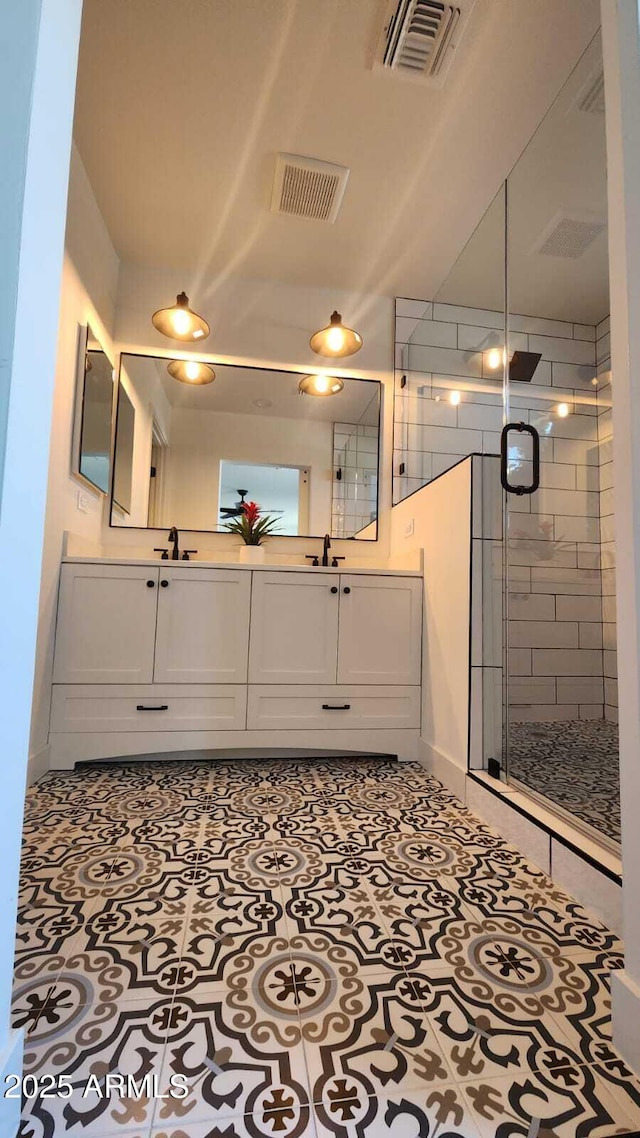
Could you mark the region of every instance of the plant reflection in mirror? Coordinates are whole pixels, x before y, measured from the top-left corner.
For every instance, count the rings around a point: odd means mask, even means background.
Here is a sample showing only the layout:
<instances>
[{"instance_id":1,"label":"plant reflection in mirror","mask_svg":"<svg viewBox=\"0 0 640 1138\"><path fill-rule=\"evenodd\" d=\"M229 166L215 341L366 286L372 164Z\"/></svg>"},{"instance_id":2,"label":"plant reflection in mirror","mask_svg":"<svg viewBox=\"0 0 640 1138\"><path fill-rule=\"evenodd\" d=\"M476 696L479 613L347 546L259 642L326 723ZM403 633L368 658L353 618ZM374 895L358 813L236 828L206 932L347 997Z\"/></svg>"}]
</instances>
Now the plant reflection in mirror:
<instances>
[{"instance_id":1,"label":"plant reflection in mirror","mask_svg":"<svg viewBox=\"0 0 640 1138\"><path fill-rule=\"evenodd\" d=\"M262 544L267 537L274 535L278 521L275 517L268 515L261 516L258 504L252 501L243 504L241 516L224 524L223 528L228 531L240 535L245 545L257 546Z\"/></svg>"}]
</instances>

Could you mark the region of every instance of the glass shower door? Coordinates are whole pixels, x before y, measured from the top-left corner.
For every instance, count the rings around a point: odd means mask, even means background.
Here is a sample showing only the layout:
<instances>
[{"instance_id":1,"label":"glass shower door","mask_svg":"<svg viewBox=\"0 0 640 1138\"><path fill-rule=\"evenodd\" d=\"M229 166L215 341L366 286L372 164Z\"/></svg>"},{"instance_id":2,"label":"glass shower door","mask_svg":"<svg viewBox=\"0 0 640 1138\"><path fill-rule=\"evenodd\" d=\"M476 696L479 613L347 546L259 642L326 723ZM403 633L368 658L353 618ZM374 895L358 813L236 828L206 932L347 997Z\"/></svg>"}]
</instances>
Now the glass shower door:
<instances>
[{"instance_id":1,"label":"glass shower door","mask_svg":"<svg viewBox=\"0 0 640 1138\"><path fill-rule=\"evenodd\" d=\"M504 734L503 767L508 781L536 796L608 845L619 841L619 782L615 684L615 546L613 530L611 439L611 375L608 354L608 277L604 114L585 107L585 93L603 70L599 35L587 49L509 177L507 185L507 345L504 362L505 426L501 445L501 480L504 492Z\"/></svg>"}]
</instances>

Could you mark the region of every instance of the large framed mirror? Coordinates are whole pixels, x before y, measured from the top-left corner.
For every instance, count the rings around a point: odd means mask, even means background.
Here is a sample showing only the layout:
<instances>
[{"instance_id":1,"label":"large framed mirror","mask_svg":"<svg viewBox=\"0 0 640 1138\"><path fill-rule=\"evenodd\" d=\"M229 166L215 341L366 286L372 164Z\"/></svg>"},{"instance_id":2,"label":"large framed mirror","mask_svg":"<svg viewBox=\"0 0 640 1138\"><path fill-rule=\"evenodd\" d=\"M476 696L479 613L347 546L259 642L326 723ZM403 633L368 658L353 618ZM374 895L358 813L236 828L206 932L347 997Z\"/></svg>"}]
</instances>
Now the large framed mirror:
<instances>
[{"instance_id":1,"label":"large framed mirror","mask_svg":"<svg viewBox=\"0 0 640 1138\"><path fill-rule=\"evenodd\" d=\"M78 368L76 401L72 451L72 472L75 477L105 495L109 493L114 373L113 365L90 326L79 326Z\"/></svg>"},{"instance_id":2,"label":"large framed mirror","mask_svg":"<svg viewBox=\"0 0 640 1138\"><path fill-rule=\"evenodd\" d=\"M240 514L244 502L254 501L277 520L277 536L320 537L328 532L332 537L377 540L381 383L375 380L331 377L302 386L320 387L317 395L301 390L304 373L208 363L216 378L206 383L177 379L169 370L170 358L124 353L120 363L111 526L225 532L225 524Z\"/></svg>"}]
</instances>

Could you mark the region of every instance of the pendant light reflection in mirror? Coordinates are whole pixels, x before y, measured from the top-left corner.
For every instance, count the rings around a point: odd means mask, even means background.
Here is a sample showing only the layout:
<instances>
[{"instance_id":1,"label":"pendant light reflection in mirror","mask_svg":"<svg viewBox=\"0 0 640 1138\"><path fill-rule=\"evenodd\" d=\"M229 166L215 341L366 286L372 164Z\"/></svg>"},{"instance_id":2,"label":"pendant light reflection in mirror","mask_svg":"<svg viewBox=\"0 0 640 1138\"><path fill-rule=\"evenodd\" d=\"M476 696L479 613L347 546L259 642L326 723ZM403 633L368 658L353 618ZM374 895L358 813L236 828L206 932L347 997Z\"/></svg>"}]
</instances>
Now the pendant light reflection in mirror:
<instances>
[{"instance_id":1,"label":"pendant light reflection in mirror","mask_svg":"<svg viewBox=\"0 0 640 1138\"><path fill-rule=\"evenodd\" d=\"M214 381L215 377L215 372L212 367L204 363L193 360L173 360L167 365L167 370L172 377L180 382L194 386L208 384Z\"/></svg>"},{"instance_id":2,"label":"pendant light reflection in mirror","mask_svg":"<svg viewBox=\"0 0 640 1138\"><path fill-rule=\"evenodd\" d=\"M344 381L337 377L323 374L310 374L301 379L298 386L299 392L304 395L319 396L330 396L339 394L344 389Z\"/></svg>"}]
</instances>

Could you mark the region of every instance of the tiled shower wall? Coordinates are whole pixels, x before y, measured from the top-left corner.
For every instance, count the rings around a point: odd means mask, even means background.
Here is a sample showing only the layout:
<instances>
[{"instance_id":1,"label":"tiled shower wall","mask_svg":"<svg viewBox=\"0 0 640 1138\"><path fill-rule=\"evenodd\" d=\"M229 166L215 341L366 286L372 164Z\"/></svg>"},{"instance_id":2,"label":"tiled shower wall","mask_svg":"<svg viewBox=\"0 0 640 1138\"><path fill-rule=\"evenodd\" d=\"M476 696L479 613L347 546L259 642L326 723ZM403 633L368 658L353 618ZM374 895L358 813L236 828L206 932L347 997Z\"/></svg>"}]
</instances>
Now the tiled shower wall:
<instances>
[{"instance_id":1,"label":"tiled shower wall","mask_svg":"<svg viewBox=\"0 0 640 1138\"><path fill-rule=\"evenodd\" d=\"M541 489L534 499L512 497L509 537L510 701L513 721L602 717L605 704L605 674L615 666L603 652L603 589L609 587L601 559L600 449L610 422L596 381L596 353L606 349L606 327L510 315L509 348L543 353L531 384L511 384L510 418L535 425L541 436ZM469 453L498 453L503 414L501 372L489 369L488 350L503 346L503 313L429 302L397 300L394 460L394 501L400 500ZM557 414L560 404L567 404L567 416ZM515 456L511 477L517 481ZM610 644L615 626L607 632Z\"/></svg>"},{"instance_id":2,"label":"tiled shower wall","mask_svg":"<svg viewBox=\"0 0 640 1138\"><path fill-rule=\"evenodd\" d=\"M378 427L371 425L334 423L332 505L332 535L336 537L352 537L377 517L377 479L379 436Z\"/></svg>"}]
</instances>

